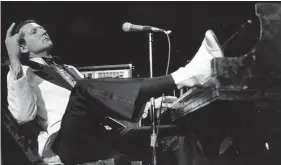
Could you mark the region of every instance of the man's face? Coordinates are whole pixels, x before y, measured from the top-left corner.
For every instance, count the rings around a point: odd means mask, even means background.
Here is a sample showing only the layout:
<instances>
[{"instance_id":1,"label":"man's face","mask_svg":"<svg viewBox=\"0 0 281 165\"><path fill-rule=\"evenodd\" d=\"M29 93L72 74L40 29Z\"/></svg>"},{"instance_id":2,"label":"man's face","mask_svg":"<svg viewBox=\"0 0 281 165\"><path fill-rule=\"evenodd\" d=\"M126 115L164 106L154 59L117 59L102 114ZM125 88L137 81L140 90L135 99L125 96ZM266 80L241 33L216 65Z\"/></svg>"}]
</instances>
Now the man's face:
<instances>
[{"instance_id":1,"label":"man's face","mask_svg":"<svg viewBox=\"0 0 281 165\"><path fill-rule=\"evenodd\" d=\"M25 41L24 47L26 48L21 51L23 52L23 53L31 52L35 54L36 54L49 50L52 46L53 44L45 29L41 26L35 23L29 23L25 25L20 29L21 36L22 34ZM24 52L23 51L27 51L25 52Z\"/></svg>"}]
</instances>

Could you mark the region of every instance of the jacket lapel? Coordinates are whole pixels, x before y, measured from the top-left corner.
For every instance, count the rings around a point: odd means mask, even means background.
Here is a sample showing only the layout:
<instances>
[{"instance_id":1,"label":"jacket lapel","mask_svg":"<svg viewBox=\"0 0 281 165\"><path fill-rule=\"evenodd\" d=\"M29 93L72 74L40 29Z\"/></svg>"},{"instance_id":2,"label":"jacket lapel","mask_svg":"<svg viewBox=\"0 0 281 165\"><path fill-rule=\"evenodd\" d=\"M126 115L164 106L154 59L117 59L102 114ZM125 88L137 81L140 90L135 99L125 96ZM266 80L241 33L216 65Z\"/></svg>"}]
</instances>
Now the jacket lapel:
<instances>
[{"instance_id":1,"label":"jacket lapel","mask_svg":"<svg viewBox=\"0 0 281 165\"><path fill-rule=\"evenodd\" d=\"M26 65L33 69L35 74L43 79L61 87L70 90L72 90L72 88L68 82L60 75L53 69L50 67L46 65L40 64L36 62L30 61L26 62Z\"/></svg>"}]
</instances>

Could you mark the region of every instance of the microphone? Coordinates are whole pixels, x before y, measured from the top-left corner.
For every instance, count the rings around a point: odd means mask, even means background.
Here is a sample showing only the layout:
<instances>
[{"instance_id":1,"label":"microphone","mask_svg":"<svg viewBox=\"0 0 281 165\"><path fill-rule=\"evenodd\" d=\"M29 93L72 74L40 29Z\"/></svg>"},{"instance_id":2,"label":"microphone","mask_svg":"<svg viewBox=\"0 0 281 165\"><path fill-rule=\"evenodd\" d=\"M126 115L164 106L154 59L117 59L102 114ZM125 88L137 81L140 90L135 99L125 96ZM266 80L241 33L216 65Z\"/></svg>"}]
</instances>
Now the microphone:
<instances>
[{"instance_id":1,"label":"microphone","mask_svg":"<svg viewBox=\"0 0 281 165\"><path fill-rule=\"evenodd\" d=\"M242 24L239 30L245 26L250 25L248 24L252 24L252 20L248 20L243 24Z\"/></svg>"},{"instance_id":2,"label":"microphone","mask_svg":"<svg viewBox=\"0 0 281 165\"><path fill-rule=\"evenodd\" d=\"M247 24L252 24L252 20L247 20Z\"/></svg>"},{"instance_id":3,"label":"microphone","mask_svg":"<svg viewBox=\"0 0 281 165\"><path fill-rule=\"evenodd\" d=\"M229 40L230 42L240 31L242 29L247 25L252 24L252 20L247 20L246 22L242 24L240 28L227 40L222 46L223 49L225 47L228 42L229 44Z\"/></svg>"},{"instance_id":4,"label":"microphone","mask_svg":"<svg viewBox=\"0 0 281 165\"><path fill-rule=\"evenodd\" d=\"M143 25L135 25L128 22L127 22L123 24L122 28L124 32L142 32L140 31L147 32L165 32L163 33L167 32L163 29L159 29L161 28L154 27Z\"/></svg>"}]
</instances>

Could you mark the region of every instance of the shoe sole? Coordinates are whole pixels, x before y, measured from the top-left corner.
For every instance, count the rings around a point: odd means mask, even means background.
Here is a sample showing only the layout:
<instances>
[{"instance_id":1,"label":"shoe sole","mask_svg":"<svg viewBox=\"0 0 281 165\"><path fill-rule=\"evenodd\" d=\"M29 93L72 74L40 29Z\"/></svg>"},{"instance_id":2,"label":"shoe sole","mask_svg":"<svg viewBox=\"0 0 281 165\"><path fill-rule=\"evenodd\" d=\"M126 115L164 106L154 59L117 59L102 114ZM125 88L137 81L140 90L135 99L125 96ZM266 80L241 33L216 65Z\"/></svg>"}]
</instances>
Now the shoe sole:
<instances>
[{"instance_id":1,"label":"shoe sole","mask_svg":"<svg viewBox=\"0 0 281 165\"><path fill-rule=\"evenodd\" d=\"M222 53L221 52L222 56L220 57L224 57L224 53L222 48L220 44L218 39L215 34L212 30L207 30L206 34L205 32L205 37L209 38L213 38L215 41L215 42L219 48Z\"/></svg>"}]
</instances>

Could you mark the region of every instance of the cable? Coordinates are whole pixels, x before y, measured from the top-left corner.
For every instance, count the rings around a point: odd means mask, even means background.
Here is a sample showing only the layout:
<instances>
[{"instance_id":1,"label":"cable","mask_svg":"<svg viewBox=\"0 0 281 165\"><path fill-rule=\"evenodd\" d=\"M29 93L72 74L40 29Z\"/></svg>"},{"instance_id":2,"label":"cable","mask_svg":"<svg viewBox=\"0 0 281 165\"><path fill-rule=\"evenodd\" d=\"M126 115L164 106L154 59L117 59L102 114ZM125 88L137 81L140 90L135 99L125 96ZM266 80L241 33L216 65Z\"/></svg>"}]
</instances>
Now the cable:
<instances>
[{"instance_id":1,"label":"cable","mask_svg":"<svg viewBox=\"0 0 281 165\"><path fill-rule=\"evenodd\" d=\"M166 73L164 74L168 75L169 65L170 65L170 61L171 47L170 39L169 34L165 33L167 37L168 43L168 58L167 62Z\"/></svg>"},{"instance_id":2,"label":"cable","mask_svg":"<svg viewBox=\"0 0 281 165\"><path fill-rule=\"evenodd\" d=\"M168 45L168 54L167 65L165 75L168 75L169 71L170 64L171 50L170 36L168 35L172 32L170 31L166 32L165 33L167 37ZM156 133L157 135L158 136L160 123L160 116L162 112L162 107L163 101L165 96L163 92L161 99L161 102L159 110L159 115L156 115L157 119L157 127L158 125ZM156 139L157 140L158 137L157 136Z\"/></svg>"}]
</instances>

